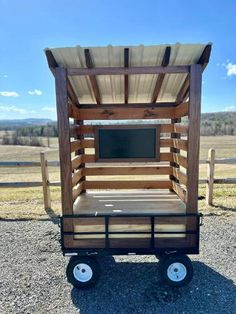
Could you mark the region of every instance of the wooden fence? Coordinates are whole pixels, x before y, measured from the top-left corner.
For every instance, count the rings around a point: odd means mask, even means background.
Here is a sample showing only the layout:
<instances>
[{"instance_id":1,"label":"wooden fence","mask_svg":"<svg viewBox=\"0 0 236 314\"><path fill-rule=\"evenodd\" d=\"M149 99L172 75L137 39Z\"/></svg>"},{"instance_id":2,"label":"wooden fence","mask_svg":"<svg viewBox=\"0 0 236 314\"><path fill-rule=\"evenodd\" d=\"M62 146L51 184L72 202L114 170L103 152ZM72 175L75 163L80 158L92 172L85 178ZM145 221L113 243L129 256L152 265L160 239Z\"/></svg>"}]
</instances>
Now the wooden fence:
<instances>
[{"instance_id":1,"label":"wooden fence","mask_svg":"<svg viewBox=\"0 0 236 314\"><path fill-rule=\"evenodd\" d=\"M40 162L14 162L16 161L8 162L0 162L0 167L41 167L42 181L20 182L0 182L0 188L8 188L31 187L37 187L42 186L43 190L44 204L45 209L50 209L51 207L50 186L60 186L60 181L50 181L48 167L50 166L55 167L59 167L59 161L49 161L46 159L46 155L43 151L40 155ZM214 184L236 184L236 178L215 178L215 164L236 164L236 158L219 159L215 159L215 149L210 149L208 153L208 160L200 160L200 164L207 164L207 174L206 179L200 179L198 184L206 184L206 205L213 205L213 196Z\"/></svg>"}]
</instances>

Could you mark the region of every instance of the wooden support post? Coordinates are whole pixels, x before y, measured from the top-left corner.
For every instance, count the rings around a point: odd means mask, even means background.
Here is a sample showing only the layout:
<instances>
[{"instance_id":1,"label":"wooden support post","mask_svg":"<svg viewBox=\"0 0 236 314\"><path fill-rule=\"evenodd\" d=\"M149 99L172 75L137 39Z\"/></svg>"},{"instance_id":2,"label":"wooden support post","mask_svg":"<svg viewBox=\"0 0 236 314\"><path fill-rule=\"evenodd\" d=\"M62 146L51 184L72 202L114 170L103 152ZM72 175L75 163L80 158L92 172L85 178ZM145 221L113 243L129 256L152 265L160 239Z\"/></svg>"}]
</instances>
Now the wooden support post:
<instances>
[{"instance_id":1,"label":"wooden support post","mask_svg":"<svg viewBox=\"0 0 236 314\"><path fill-rule=\"evenodd\" d=\"M58 67L55 70L56 96L57 108L58 129L59 137L59 152L60 158L61 180L62 209L62 214L73 214L72 184L72 173L71 162L70 139L70 129L68 109L67 83L67 69Z\"/></svg>"},{"instance_id":2,"label":"wooden support post","mask_svg":"<svg viewBox=\"0 0 236 314\"><path fill-rule=\"evenodd\" d=\"M208 152L208 157L207 174L206 193L206 205L213 205L213 194L214 178L215 160L215 151L214 149L210 149Z\"/></svg>"},{"instance_id":3,"label":"wooden support post","mask_svg":"<svg viewBox=\"0 0 236 314\"><path fill-rule=\"evenodd\" d=\"M45 153L43 152L41 152L40 155L41 166L42 182L43 189L44 205L45 210L50 209L51 207L50 189L49 186L49 177L48 170L47 161L45 157Z\"/></svg>"},{"instance_id":4,"label":"wooden support post","mask_svg":"<svg viewBox=\"0 0 236 314\"><path fill-rule=\"evenodd\" d=\"M201 102L201 82L202 72L200 64L190 66L190 84L189 107L189 118L188 141L188 151L187 160L188 164L187 173L187 202L186 207L187 213L197 213L198 209L198 190L199 168L199 155L200 133L200 124Z\"/></svg>"}]
</instances>

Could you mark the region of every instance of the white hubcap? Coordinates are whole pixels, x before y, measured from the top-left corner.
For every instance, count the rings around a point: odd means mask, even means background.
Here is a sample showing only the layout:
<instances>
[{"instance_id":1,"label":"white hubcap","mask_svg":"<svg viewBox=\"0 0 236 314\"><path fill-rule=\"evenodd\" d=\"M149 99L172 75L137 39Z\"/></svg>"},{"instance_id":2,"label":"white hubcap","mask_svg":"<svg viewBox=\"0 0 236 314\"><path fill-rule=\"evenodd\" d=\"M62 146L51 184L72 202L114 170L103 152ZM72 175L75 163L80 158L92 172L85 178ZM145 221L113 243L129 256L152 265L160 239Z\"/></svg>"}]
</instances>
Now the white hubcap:
<instances>
[{"instance_id":1,"label":"white hubcap","mask_svg":"<svg viewBox=\"0 0 236 314\"><path fill-rule=\"evenodd\" d=\"M91 268L88 264L80 263L74 267L73 273L76 280L77 280L81 282L86 282L90 280L92 278L93 272Z\"/></svg>"},{"instance_id":2,"label":"white hubcap","mask_svg":"<svg viewBox=\"0 0 236 314\"><path fill-rule=\"evenodd\" d=\"M167 270L167 275L170 280L176 282L178 282L183 281L187 274L187 270L184 264L177 262L170 264L170 265Z\"/></svg>"}]
</instances>

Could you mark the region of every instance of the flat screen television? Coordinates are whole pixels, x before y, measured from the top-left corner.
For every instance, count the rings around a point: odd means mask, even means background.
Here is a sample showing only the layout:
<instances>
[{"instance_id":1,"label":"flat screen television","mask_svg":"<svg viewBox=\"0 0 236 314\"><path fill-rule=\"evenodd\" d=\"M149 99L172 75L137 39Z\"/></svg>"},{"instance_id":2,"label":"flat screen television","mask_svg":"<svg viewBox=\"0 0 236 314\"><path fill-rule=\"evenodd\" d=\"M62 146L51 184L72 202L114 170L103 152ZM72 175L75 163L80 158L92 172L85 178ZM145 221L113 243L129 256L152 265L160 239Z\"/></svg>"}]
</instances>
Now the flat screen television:
<instances>
[{"instance_id":1,"label":"flat screen television","mask_svg":"<svg viewBox=\"0 0 236 314\"><path fill-rule=\"evenodd\" d=\"M160 157L160 131L159 126L135 125L130 126L120 125L118 126L97 126L95 134L95 151L96 161L107 162L122 161L126 162L139 161L159 161Z\"/></svg>"}]
</instances>

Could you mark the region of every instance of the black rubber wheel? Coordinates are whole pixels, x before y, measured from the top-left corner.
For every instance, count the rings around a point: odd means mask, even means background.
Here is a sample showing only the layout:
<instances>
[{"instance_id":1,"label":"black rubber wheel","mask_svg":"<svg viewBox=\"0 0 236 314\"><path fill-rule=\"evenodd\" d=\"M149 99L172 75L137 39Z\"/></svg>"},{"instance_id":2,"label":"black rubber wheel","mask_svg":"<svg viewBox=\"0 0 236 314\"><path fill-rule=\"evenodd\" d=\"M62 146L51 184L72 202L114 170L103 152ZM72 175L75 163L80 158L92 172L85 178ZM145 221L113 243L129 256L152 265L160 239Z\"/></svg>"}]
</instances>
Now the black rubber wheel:
<instances>
[{"instance_id":1,"label":"black rubber wheel","mask_svg":"<svg viewBox=\"0 0 236 314\"><path fill-rule=\"evenodd\" d=\"M71 258L67 266L66 273L68 282L69 282L75 287L80 289L84 289L93 287L97 282L99 278L100 274L100 268L98 263L95 258L89 257L74 257L72 258Z\"/></svg>"},{"instance_id":2,"label":"black rubber wheel","mask_svg":"<svg viewBox=\"0 0 236 314\"><path fill-rule=\"evenodd\" d=\"M187 285L192 280L193 276L193 268L192 263L188 256L184 255L172 254L168 255L164 255L166 256L162 259L161 258L160 269L160 273L162 278L164 282L173 287L182 287Z\"/></svg>"}]
</instances>

